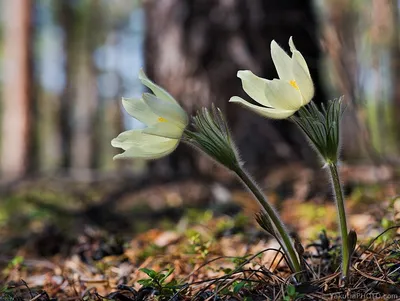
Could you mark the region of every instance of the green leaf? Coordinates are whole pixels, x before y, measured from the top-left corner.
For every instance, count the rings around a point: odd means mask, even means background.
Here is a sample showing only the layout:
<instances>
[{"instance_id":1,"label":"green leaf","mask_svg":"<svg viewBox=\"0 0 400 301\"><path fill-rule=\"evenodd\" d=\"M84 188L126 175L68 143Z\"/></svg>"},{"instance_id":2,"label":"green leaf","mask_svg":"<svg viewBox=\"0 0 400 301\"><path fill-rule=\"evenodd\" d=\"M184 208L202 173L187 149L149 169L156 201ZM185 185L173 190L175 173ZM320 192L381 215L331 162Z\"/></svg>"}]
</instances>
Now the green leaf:
<instances>
[{"instance_id":1,"label":"green leaf","mask_svg":"<svg viewBox=\"0 0 400 301\"><path fill-rule=\"evenodd\" d=\"M174 269L175 268L170 268L165 275L163 274L162 273L163 277L161 277L160 282L162 283L173 273Z\"/></svg>"},{"instance_id":2,"label":"green leaf","mask_svg":"<svg viewBox=\"0 0 400 301\"><path fill-rule=\"evenodd\" d=\"M178 281L174 279L173 279L164 286L166 288L172 289L176 289L179 288Z\"/></svg>"},{"instance_id":3,"label":"green leaf","mask_svg":"<svg viewBox=\"0 0 400 301\"><path fill-rule=\"evenodd\" d=\"M348 234L348 244L349 254L350 258L348 259L351 259L351 257L355 249L357 241L357 235L355 231L354 230L350 230Z\"/></svg>"},{"instance_id":4,"label":"green leaf","mask_svg":"<svg viewBox=\"0 0 400 301\"><path fill-rule=\"evenodd\" d=\"M158 273L153 270L145 268L140 268L142 269L138 269L148 275L150 278L155 279L157 277Z\"/></svg>"},{"instance_id":5,"label":"green leaf","mask_svg":"<svg viewBox=\"0 0 400 301\"><path fill-rule=\"evenodd\" d=\"M139 279L137 282L143 286L145 286L150 282L152 281L148 279Z\"/></svg>"},{"instance_id":6,"label":"green leaf","mask_svg":"<svg viewBox=\"0 0 400 301\"><path fill-rule=\"evenodd\" d=\"M24 260L24 257L22 256L17 256L13 258L10 263L12 266L16 266L22 264Z\"/></svg>"},{"instance_id":7,"label":"green leaf","mask_svg":"<svg viewBox=\"0 0 400 301\"><path fill-rule=\"evenodd\" d=\"M293 285L289 285L287 288L287 292L289 296L294 296L296 294L296 290L294 286Z\"/></svg>"},{"instance_id":8,"label":"green leaf","mask_svg":"<svg viewBox=\"0 0 400 301\"><path fill-rule=\"evenodd\" d=\"M233 292L236 294L243 288L246 283L247 282L242 281L234 285Z\"/></svg>"}]
</instances>

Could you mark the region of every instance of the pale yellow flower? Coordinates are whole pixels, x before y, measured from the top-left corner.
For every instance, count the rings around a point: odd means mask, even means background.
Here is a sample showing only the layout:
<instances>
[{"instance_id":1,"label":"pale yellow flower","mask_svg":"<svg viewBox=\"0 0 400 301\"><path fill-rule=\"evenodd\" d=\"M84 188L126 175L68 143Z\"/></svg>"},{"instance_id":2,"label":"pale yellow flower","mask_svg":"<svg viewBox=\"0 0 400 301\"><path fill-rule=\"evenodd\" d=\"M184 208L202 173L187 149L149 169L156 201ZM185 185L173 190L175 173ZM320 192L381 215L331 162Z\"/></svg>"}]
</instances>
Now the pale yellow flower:
<instances>
[{"instance_id":1,"label":"pale yellow flower","mask_svg":"<svg viewBox=\"0 0 400 301\"><path fill-rule=\"evenodd\" d=\"M292 54L291 58L274 40L271 43L271 56L278 74L279 79L268 80L257 76L248 70L239 70L237 75L242 81L242 85L245 92L255 101L260 105L254 105L239 97L235 96L230 99L230 102L236 102L264 116L276 119L283 119L292 115L303 106L309 103L314 95L314 87L307 64L303 56L296 48L290 36L289 43Z\"/></svg>"},{"instance_id":2,"label":"pale yellow flower","mask_svg":"<svg viewBox=\"0 0 400 301\"><path fill-rule=\"evenodd\" d=\"M122 98L122 104L126 111L133 117L145 124L147 128L141 129L134 129L123 132L111 141L112 146L123 149L124 152L115 156L114 159L127 158L133 158L156 159L167 155L176 149L184 130L188 123L188 117L186 113L172 96L165 90L148 79L142 69L139 74L139 78L143 84L149 88L155 94L144 93L141 98Z\"/></svg>"}]
</instances>

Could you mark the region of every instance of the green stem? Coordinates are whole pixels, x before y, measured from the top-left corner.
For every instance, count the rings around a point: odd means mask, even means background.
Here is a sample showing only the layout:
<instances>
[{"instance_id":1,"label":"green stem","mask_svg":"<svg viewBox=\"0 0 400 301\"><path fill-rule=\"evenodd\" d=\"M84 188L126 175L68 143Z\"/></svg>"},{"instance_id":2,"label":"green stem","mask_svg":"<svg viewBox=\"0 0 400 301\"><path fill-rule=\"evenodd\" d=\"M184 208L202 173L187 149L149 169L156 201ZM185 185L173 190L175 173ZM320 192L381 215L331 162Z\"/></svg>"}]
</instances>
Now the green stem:
<instances>
[{"instance_id":1,"label":"green stem","mask_svg":"<svg viewBox=\"0 0 400 301\"><path fill-rule=\"evenodd\" d=\"M336 163L331 162L328 163L331 177L333 185L336 202L339 218L340 227L342 242L342 275L345 281L348 277L350 262L350 258L348 242L348 234L346 216L343 191L340 180L338 170Z\"/></svg>"},{"instance_id":2,"label":"green stem","mask_svg":"<svg viewBox=\"0 0 400 301\"><path fill-rule=\"evenodd\" d=\"M248 173L241 167L237 167L234 171L252 193L257 200L270 218L283 241L283 243L288 259L288 261L295 273L301 273L302 271L298 256L295 250L290 236L284 226L277 213L274 209L268 202L265 196Z\"/></svg>"}]
</instances>

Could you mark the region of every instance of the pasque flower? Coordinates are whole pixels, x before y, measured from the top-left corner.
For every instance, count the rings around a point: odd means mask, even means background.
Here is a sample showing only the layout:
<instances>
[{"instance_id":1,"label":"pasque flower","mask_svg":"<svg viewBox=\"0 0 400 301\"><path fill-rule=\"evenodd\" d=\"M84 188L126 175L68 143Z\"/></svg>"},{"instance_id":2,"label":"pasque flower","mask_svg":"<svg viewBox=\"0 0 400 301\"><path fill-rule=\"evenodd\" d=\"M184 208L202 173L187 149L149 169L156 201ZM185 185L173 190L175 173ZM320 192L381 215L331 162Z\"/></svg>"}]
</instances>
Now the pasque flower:
<instances>
[{"instance_id":1,"label":"pasque flower","mask_svg":"<svg viewBox=\"0 0 400 301\"><path fill-rule=\"evenodd\" d=\"M230 102L234 102L239 103L261 115L276 119L283 119L292 115L300 108L310 102L314 95L314 87L307 64L302 54L296 49L291 36L289 42L290 49L292 53L291 57L273 40L271 43L271 56L278 74L279 79L268 80L257 76L248 70L244 70L238 71L237 75L242 81L243 90L259 105L252 104L237 96L231 97Z\"/></svg>"},{"instance_id":2,"label":"pasque flower","mask_svg":"<svg viewBox=\"0 0 400 301\"><path fill-rule=\"evenodd\" d=\"M130 115L146 125L145 129L134 129L123 132L111 141L111 146L123 149L124 152L115 156L114 159L127 158L133 158L156 159L167 155L176 149L185 129L188 124L188 117L186 113L169 93L149 79L141 69L139 74L139 78L143 84L149 88L154 94L144 93L141 98L123 98L122 101L123 106Z\"/></svg>"},{"instance_id":3,"label":"pasque flower","mask_svg":"<svg viewBox=\"0 0 400 301\"><path fill-rule=\"evenodd\" d=\"M300 109L297 116L292 116L291 119L302 130L324 162L324 166L328 168L336 201L339 219L339 223L342 241L342 273L343 279L346 283L348 279L352 256L357 240L357 235L353 230L348 232L346 217L345 202L344 194L339 175L338 167L340 139L340 129L342 113L342 98L322 104L319 108L313 101L307 106Z\"/></svg>"}]
</instances>

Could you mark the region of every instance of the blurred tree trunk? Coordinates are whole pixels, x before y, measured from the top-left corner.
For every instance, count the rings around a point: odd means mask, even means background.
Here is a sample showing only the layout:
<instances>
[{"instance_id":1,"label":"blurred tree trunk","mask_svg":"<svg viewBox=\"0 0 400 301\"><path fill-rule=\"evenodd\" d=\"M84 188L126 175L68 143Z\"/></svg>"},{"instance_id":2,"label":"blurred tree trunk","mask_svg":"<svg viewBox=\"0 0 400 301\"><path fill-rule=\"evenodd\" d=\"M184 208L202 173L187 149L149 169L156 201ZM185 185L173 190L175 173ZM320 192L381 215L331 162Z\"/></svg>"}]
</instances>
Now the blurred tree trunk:
<instances>
[{"instance_id":1,"label":"blurred tree trunk","mask_svg":"<svg viewBox=\"0 0 400 301\"><path fill-rule=\"evenodd\" d=\"M397 83L399 79L398 9L397 1L385 0L372 0L360 2L341 0L332 0L325 3L326 15L324 19L324 30L325 44L335 73L335 84L341 94L345 96L346 109L343 121L344 156L348 159L360 160L368 158L377 164L387 161L398 161L399 106L399 89ZM364 7L370 7L366 11ZM391 88L389 82L393 83Z\"/></svg>"},{"instance_id":2,"label":"blurred tree trunk","mask_svg":"<svg viewBox=\"0 0 400 301\"><path fill-rule=\"evenodd\" d=\"M400 9L399 2L394 1L389 4L391 4L391 9L393 16L393 27L391 56L392 78L392 84L394 91L393 90L392 104L394 107L393 111L392 111L394 123L394 130L397 138L396 140L397 152L398 155L400 151L400 94L400 27Z\"/></svg>"},{"instance_id":3,"label":"blurred tree trunk","mask_svg":"<svg viewBox=\"0 0 400 301\"><path fill-rule=\"evenodd\" d=\"M325 21L324 34L324 42L330 59L331 59L335 74L334 79L340 93L339 95L344 95L344 102L346 105L346 110L342 120L343 126L346 130L342 132L343 141L346 141L345 154L354 157L360 156L360 151L366 151L367 147L360 148L361 140L361 132L363 132L362 136L369 141L365 127L364 129L359 128L365 123L365 119L359 122L361 117L357 116L360 111L358 106L361 92L357 84L359 79L356 48L357 40L355 39L357 27L356 22L358 21L357 12L347 0L336 0L326 2L326 9L327 13Z\"/></svg>"},{"instance_id":4,"label":"blurred tree trunk","mask_svg":"<svg viewBox=\"0 0 400 301\"><path fill-rule=\"evenodd\" d=\"M94 41L96 37L99 33L99 29L92 32L89 31L90 25L94 15L98 12L98 5L97 1L83 2L76 6L75 11L76 18L78 18L77 23L73 24L77 46L74 50L76 52L75 61L68 61L68 64L73 64L77 67L73 72L69 74L74 83L75 98L68 101L73 101L74 105L71 118L73 120L71 145L72 149L71 168L78 171L90 171L92 160L92 156L94 149L92 141L94 136L93 125L95 119L98 101L97 95L96 78L93 62L92 55L96 45Z\"/></svg>"},{"instance_id":5,"label":"blurred tree trunk","mask_svg":"<svg viewBox=\"0 0 400 301\"><path fill-rule=\"evenodd\" d=\"M31 51L31 1L27 0L13 0L4 5L5 28L4 29L4 89L2 92L2 103L1 146L1 170L8 178L22 176L27 172L29 161L32 155L29 151L30 143L30 125L31 121L30 117L31 93L31 59L30 55Z\"/></svg>"},{"instance_id":6,"label":"blurred tree trunk","mask_svg":"<svg viewBox=\"0 0 400 301\"><path fill-rule=\"evenodd\" d=\"M233 0L229 1L217 0L149 0L144 2L146 15L145 58L147 75L164 87L183 104L186 109L192 113L198 108L216 103L227 116L243 159L251 170L263 174L275 167L289 162L300 161L314 162L315 157L304 138L294 126L288 121L277 122L263 118L235 104L227 104L231 96L237 95L250 99L242 90L241 83L236 74L239 69L249 69L259 76L272 79L277 77L270 55L270 42L274 39L288 51L288 38L292 36L297 47L305 56L315 83L317 101L324 100L318 68L320 54L316 22L311 1L297 1ZM216 174L209 161L185 146L180 146L177 151L164 160L152 162L153 168L168 174L192 174L198 171L203 173Z\"/></svg>"},{"instance_id":7,"label":"blurred tree trunk","mask_svg":"<svg viewBox=\"0 0 400 301\"><path fill-rule=\"evenodd\" d=\"M72 135L71 122L70 118L73 106L72 105L72 100L74 97L72 77L75 68L76 54L74 50L76 41L75 35L76 35L73 24L75 20L75 16L73 8L70 3L63 1L58 3L58 14L65 34L64 41L64 47L66 55L66 63L65 67L66 83L61 99L59 115L61 148L62 153L61 158L61 169L69 168L71 164L71 143Z\"/></svg>"},{"instance_id":8,"label":"blurred tree trunk","mask_svg":"<svg viewBox=\"0 0 400 301\"><path fill-rule=\"evenodd\" d=\"M66 34L65 37L66 64L65 68L67 83L62 98L60 113L60 123L63 155L62 168L71 168L75 171L82 172L88 171L92 166L93 136L93 123L95 119L97 106L96 78L92 58L92 53L96 45L94 41L98 35L99 31L95 33L88 31L90 22L97 11L98 1L82 2L72 2L64 1L60 3L59 12L63 27Z\"/></svg>"}]
</instances>

